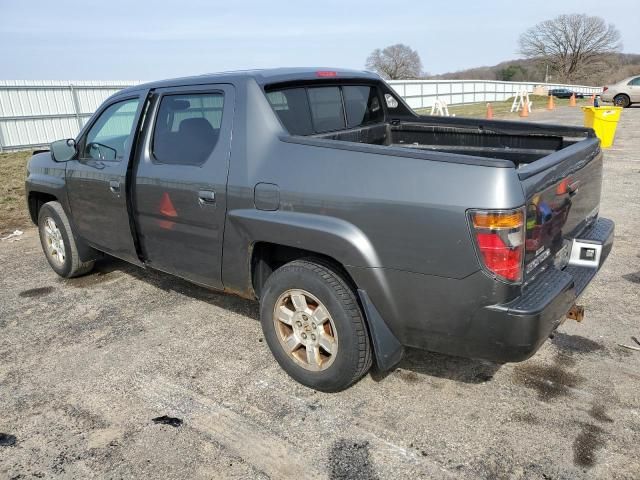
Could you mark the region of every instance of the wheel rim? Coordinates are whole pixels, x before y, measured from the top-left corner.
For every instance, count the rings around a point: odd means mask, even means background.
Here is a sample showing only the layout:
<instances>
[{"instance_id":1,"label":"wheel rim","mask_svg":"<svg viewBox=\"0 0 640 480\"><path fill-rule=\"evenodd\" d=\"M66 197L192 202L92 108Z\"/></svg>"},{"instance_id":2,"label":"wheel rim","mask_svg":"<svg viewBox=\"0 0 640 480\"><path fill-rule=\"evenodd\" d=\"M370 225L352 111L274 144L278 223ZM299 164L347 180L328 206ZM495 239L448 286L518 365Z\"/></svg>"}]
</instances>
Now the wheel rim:
<instances>
[{"instance_id":1,"label":"wheel rim","mask_svg":"<svg viewBox=\"0 0 640 480\"><path fill-rule=\"evenodd\" d=\"M53 261L59 265L63 265L65 261L65 250L64 241L61 232L56 223L51 217L47 217L44 223L44 227L46 250L47 254Z\"/></svg>"},{"instance_id":2,"label":"wheel rim","mask_svg":"<svg viewBox=\"0 0 640 480\"><path fill-rule=\"evenodd\" d=\"M273 318L276 333L283 349L295 363L310 371L321 371L330 367L335 359L338 349L338 336L335 324L327 308L315 296L304 290L292 289L284 292L278 299L274 307Z\"/></svg>"}]
</instances>

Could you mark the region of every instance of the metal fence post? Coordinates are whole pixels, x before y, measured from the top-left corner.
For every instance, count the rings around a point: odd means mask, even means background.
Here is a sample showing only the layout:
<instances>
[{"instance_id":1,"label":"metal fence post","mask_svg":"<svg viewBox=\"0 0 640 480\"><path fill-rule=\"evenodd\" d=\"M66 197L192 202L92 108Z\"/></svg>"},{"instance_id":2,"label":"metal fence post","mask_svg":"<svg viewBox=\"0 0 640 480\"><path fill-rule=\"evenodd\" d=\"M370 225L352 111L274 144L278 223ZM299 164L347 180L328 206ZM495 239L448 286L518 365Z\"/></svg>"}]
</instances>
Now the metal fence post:
<instances>
[{"instance_id":1,"label":"metal fence post","mask_svg":"<svg viewBox=\"0 0 640 480\"><path fill-rule=\"evenodd\" d=\"M73 84L70 84L69 87L71 92L73 104L74 104L75 115L77 122L78 126L78 130L81 130L82 127L80 115L80 107L76 89L75 89Z\"/></svg>"}]
</instances>

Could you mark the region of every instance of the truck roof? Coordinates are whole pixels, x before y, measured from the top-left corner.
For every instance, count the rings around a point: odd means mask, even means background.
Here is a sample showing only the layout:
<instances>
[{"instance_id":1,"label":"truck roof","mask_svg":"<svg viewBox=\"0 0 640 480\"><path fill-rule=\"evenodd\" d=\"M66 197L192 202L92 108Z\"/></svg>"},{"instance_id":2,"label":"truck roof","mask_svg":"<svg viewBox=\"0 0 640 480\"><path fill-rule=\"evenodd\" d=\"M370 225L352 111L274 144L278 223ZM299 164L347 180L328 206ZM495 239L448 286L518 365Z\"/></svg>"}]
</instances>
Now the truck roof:
<instances>
[{"instance_id":1,"label":"truck roof","mask_svg":"<svg viewBox=\"0 0 640 480\"><path fill-rule=\"evenodd\" d=\"M322 78L360 78L374 80L380 80L379 76L373 72L339 68L321 67L297 67L293 68L281 68L246 70L241 70L207 74L156 81L130 87L118 93L124 93L145 88L157 88L227 82L249 78L253 78L260 85L288 82L299 80L316 80Z\"/></svg>"}]
</instances>

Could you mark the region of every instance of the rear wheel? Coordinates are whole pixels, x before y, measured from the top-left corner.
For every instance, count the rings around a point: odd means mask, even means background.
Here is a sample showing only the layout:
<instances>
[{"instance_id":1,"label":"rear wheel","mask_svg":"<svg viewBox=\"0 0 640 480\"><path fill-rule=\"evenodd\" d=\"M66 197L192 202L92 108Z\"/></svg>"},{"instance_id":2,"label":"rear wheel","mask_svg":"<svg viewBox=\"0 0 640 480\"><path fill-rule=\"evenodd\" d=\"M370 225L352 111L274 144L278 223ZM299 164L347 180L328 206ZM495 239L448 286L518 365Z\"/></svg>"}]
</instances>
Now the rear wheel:
<instances>
[{"instance_id":1,"label":"rear wheel","mask_svg":"<svg viewBox=\"0 0 640 480\"><path fill-rule=\"evenodd\" d=\"M614 105L619 106L625 108L629 107L631 103L630 99L627 95L621 94L620 95L616 95L613 100Z\"/></svg>"},{"instance_id":2,"label":"rear wheel","mask_svg":"<svg viewBox=\"0 0 640 480\"><path fill-rule=\"evenodd\" d=\"M38 225L41 244L46 257L52 269L59 275L66 278L76 277L88 273L93 269L94 261L82 262L79 256L75 240L67 216L59 202L53 201L45 204L41 207L38 216Z\"/></svg>"},{"instance_id":3,"label":"rear wheel","mask_svg":"<svg viewBox=\"0 0 640 480\"><path fill-rule=\"evenodd\" d=\"M293 379L314 389L330 392L343 390L359 380L371 368L372 354L365 321L353 291L335 270L311 260L296 260L281 267L268 278L261 296L261 322L266 341L279 364Z\"/></svg>"}]
</instances>

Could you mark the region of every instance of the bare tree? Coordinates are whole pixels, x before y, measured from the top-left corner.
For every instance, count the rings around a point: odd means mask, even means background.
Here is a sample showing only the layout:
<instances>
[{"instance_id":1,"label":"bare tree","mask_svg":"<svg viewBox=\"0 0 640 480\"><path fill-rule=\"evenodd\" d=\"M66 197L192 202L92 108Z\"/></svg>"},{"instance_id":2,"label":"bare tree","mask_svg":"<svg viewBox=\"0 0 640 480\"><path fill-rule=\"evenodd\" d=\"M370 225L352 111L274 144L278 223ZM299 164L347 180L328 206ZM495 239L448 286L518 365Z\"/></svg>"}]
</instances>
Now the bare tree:
<instances>
[{"instance_id":1,"label":"bare tree","mask_svg":"<svg viewBox=\"0 0 640 480\"><path fill-rule=\"evenodd\" d=\"M395 44L382 49L377 49L373 51L367 59L366 64L367 69L374 70L383 77L390 80L419 78L422 73L422 63L419 54L408 46L403 44Z\"/></svg>"},{"instance_id":2,"label":"bare tree","mask_svg":"<svg viewBox=\"0 0 640 480\"><path fill-rule=\"evenodd\" d=\"M622 46L620 42L620 32L611 24L607 24L603 18L595 16L588 16L583 14L564 15L539 23L521 35L519 41L520 53L529 58L538 58L546 62L552 71L558 76L560 81L574 81L581 77L586 77L601 63L606 55L620 50Z\"/></svg>"}]
</instances>

